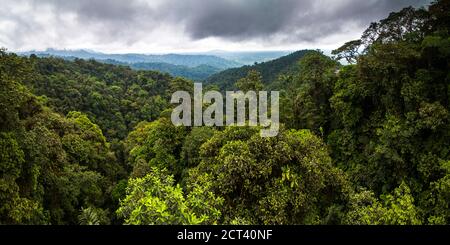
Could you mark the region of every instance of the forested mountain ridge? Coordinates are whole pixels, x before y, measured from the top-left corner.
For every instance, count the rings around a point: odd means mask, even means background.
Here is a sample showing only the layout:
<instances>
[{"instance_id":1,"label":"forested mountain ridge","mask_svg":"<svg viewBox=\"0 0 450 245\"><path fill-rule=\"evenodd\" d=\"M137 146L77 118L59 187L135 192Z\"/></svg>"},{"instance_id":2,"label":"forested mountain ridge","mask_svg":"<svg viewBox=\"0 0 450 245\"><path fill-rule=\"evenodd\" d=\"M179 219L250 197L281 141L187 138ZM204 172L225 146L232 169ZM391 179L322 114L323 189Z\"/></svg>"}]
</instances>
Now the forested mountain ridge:
<instances>
[{"instance_id":1,"label":"forested mountain ridge","mask_svg":"<svg viewBox=\"0 0 450 245\"><path fill-rule=\"evenodd\" d=\"M142 70L154 70L162 72L166 72L175 77L181 77L189 79L195 81L202 81L212 75L216 73L221 71L222 69L213 66L207 65L201 65L194 67L189 68L184 66L172 65L164 63L134 63L131 67L135 69Z\"/></svg>"},{"instance_id":2,"label":"forested mountain ridge","mask_svg":"<svg viewBox=\"0 0 450 245\"><path fill-rule=\"evenodd\" d=\"M212 51L205 52L202 54L207 54L217 56L225 59L234 61L239 63L243 65L252 65L256 62L260 63L265 62L276 59L289 54L293 51L240 51L234 52L218 50L214 50Z\"/></svg>"},{"instance_id":3,"label":"forested mountain ridge","mask_svg":"<svg viewBox=\"0 0 450 245\"><path fill-rule=\"evenodd\" d=\"M223 70L223 69L218 68L208 65L201 65L194 67L190 67L178 65L175 65L167 63L135 63L131 64L120 62L113 60L103 60L105 61L100 61L105 63L119 65L128 66L136 70L149 70L158 71L162 73L167 73L175 77L181 77L195 81L201 81L214 74Z\"/></svg>"},{"instance_id":4,"label":"forested mountain ridge","mask_svg":"<svg viewBox=\"0 0 450 245\"><path fill-rule=\"evenodd\" d=\"M299 68L297 64L300 58L310 51L308 50L301 50L285 56L270 61L264 62L258 64L242 66L242 67L228 69L224 71L214 74L206 79L204 82L205 84L218 86L222 90L230 90L234 88L234 82L246 76L249 71L254 70L258 71L261 75L263 84L267 84L276 80L278 76L284 73L295 73Z\"/></svg>"},{"instance_id":5,"label":"forested mountain ridge","mask_svg":"<svg viewBox=\"0 0 450 245\"><path fill-rule=\"evenodd\" d=\"M63 50L49 49L45 51L32 51L20 53L22 55L28 56L32 54L39 56L47 57L52 56L64 58L65 57L74 57L87 60L94 59L99 61L108 60L113 60L130 64L137 63L165 63L190 67L196 67L200 65L208 65L222 69L240 66L242 64L211 55L204 55L200 54L196 55L180 54L135 54L131 53L127 54L108 54L97 52L82 50Z\"/></svg>"},{"instance_id":6,"label":"forested mountain ridge","mask_svg":"<svg viewBox=\"0 0 450 245\"><path fill-rule=\"evenodd\" d=\"M104 63L117 65L128 66L136 70L151 70L169 74L175 77L181 77L197 81L201 81L218 72L229 68L241 66L239 63L211 55L191 54L176 54L154 55L132 54L107 54L83 50L61 50L49 49L45 51L33 51L18 53L25 56L34 55L40 57L50 57L60 58L71 61L78 59L93 60Z\"/></svg>"},{"instance_id":7,"label":"forested mountain ridge","mask_svg":"<svg viewBox=\"0 0 450 245\"><path fill-rule=\"evenodd\" d=\"M69 60L81 59L88 60L93 59L99 62L127 66L137 70L151 70L158 71L169 74L176 77L182 77L196 81L203 81L212 75L224 70L231 68L240 67L245 63L253 63L257 61L273 60L287 53L281 51L251 52L236 52L214 51L202 53L184 54L145 55L141 54L108 54L85 50L64 50L48 49L44 51L31 51L18 53L25 56L29 56L33 54L39 57L57 57ZM244 63L239 63L240 59Z\"/></svg>"},{"instance_id":8,"label":"forested mountain ridge","mask_svg":"<svg viewBox=\"0 0 450 245\"><path fill-rule=\"evenodd\" d=\"M350 41L332 53L351 62L345 66L317 51L307 51L293 63L294 71L265 82L262 73L251 69L231 85L244 91L279 88L281 127L277 137L261 138L257 127L176 127L170 119L172 105L167 102L174 91L185 90L192 93L192 81L148 71L135 71L129 68L81 60L67 61L55 58L22 57L0 50L0 224L330 224L389 224L393 225L450 224L450 1L435 1L428 9L406 8L370 25L359 40Z\"/></svg>"}]
</instances>

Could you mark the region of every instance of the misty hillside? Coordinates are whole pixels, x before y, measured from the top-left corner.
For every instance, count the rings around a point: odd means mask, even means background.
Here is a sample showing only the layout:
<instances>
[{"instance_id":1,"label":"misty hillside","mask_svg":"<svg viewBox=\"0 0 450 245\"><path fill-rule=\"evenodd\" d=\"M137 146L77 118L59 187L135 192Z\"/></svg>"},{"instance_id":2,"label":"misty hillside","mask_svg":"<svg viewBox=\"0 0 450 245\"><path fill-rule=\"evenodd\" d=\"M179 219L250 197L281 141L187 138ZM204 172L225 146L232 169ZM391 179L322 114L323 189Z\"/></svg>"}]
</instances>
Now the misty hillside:
<instances>
[{"instance_id":1,"label":"misty hillside","mask_svg":"<svg viewBox=\"0 0 450 245\"><path fill-rule=\"evenodd\" d=\"M106 60L114 60L126 63L166 63L174 65L180 65L190 67L196 67L202 65L207 65L222 69L226 69L241 66L241 64L237 62L231 61L211 55L196 55L174 54L164 54L160 55L148 54L135 54L131 53L127 54L108 54L85 50L64 50L48 49L45 51L32 51L20 53L23 55L29 55L34 54L41 57L52 56L63 57L74 57L84 59L94 59L99 61Z\"/></svg>"},{"instance_id":2,"label":"misty hillside","mask_svg":"<svg viewBox=\"0 0 450 245\"><path fill-rule=\"evenodd\" d=\"M232 68L237 68L247 64L241 69L246 70L250 64L255 64L259 62L265 62L261 70L265 69L264 67L272 67L276 70L284 62L291 63L290 59L297 59L296 52L292 56L288 56L280 61L269 62L289 53L286 51L248 51L236 52L220 51L220 50L201 53L183 54L168 54L160 55L138 54L108 54L87 50L66 50L48 49L44 51L31 51L19 53L22 55L28 56L34 54L40 57L52 57L50 56L60 57L67 60L83 59L87 60L94 59L100 62L111 64L128 66L136 70L152 70L167 73L175 77L182 77L196 81L202 81L219 72ZM230 83L234 83L233 79ZM277 70L274 73L278 74Z\"/></svg>"},{"instance_id":3,"label":"misty hillside","mask_svg":"<svg viewBox=\"0 0 450 245\"><path fill-rule=\"evenodd\" d=\"M211 51L203 53L202 54L212 55L229 60L237 62L244 65L252 65L256 62L265 62L276 59L283 56L287 55L293 51L240 51L234 52L218 50L213 50L215 51Z\"/></svg>"}]
</instances>

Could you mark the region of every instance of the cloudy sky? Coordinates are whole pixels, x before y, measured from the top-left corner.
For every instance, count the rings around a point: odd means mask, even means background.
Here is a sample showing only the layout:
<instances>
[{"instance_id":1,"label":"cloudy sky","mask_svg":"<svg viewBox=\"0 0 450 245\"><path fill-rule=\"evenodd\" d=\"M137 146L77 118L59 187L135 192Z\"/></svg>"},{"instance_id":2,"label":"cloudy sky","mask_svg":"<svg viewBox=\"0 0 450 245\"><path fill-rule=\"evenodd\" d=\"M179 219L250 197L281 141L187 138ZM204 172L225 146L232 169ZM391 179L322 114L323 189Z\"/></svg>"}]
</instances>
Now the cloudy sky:
<instances>
[{"instance_id":1,"label":"cloudy sky","mask_svg":"<svg viewBox=\"0 0 450 245\"><path fill-rule=\"evenodd\" d=\"M429 0L94 0L0 0L0 46L12 51L43 50L47 48L68 49L89 49L111 53L137 52L142 53L192 52L214 50L296 50L306 48L334 49L346 41L358 38L369 23L385 17L390 13L411 5L416 7L428 5Z\"/></svg>"}]
</instances>

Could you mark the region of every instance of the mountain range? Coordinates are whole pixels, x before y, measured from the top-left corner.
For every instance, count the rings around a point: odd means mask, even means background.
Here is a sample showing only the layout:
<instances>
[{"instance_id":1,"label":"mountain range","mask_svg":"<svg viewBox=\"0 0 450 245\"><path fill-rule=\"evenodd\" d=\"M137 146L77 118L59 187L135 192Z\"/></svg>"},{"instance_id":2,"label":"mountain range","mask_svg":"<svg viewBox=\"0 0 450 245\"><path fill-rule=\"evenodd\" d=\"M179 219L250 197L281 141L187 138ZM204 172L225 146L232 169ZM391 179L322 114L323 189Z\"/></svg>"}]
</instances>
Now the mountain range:
<instances>
[{"instance_id":1,"label":"mountain range","mask_svg":"<svg viewBox=\"0 0 450 245\"><path fill-rule=\"evenodd\" d=\"M270 61L289 54L293 51L234 51L234 52L219 50L210 51L201 53L189 53L192 54L196 54L211 55L236 62L237 62L243 65L253 65L256 61L257 63Z\"/></svg>"},{"instance_id":2,"label":"mountain range","mask_svg":"<svg viewBox=\"0 0 450 245\"><path fill-rule=\"evenodd\" d=\"M191 54L193 55L181 54L139 54L135 53L117 54L109 54L86 50L66 50L48 49L44 51L31 51L20 53L26 55L34 54L40 56L74 57L84 59L94 59L98 61L109 60L115 60L120 62L133 64L134 63L167 63L175 65L180 65L190 67L194 67L207 64L222 69L224 69L241 66L242 64L211 55Z\"/></svg>"},{"instance_id":3,"label":"mountain range","mask_svg":"<svg viewBox=\"0 0 450 245\"><path fill-rule=\"evenodd\" d=\"M189 67L181 65L175 65L173 64L160 62L156 63L144 63L146 62L133 63L131 64L108 59L101 62L110 64L128 66L135 70L150 70L157 71L170 74L175 77L182 77L190 79L196 81L202 81L210 76L223 70L223 69L219 68L209 65L204 64L194 67Z\"/></svg>"},{"instance_id":4,"label":"mountain range","mask_svg":"<svg viewBox=\"0 0 450 245\"><path fill-rule=\"evenodd\" d=\"M21 55L28 56L32 54L42 57L47 57L52 56L59 57L70 60L78 59L94 59L100 62L112 64L129 66L134 69L139 70L154 70L167 73L173 76L181 76L196 81L203 81L212 75L225 70L275 59L281 56L288 54L288 51L263 51L231 52L218 50L200 53L161 54L139 54L135 53L117 54L108 54L84 49L78 50L60 50L51 48L43 51L29 51L20 53Z\"/></svg>"}]
</instances>

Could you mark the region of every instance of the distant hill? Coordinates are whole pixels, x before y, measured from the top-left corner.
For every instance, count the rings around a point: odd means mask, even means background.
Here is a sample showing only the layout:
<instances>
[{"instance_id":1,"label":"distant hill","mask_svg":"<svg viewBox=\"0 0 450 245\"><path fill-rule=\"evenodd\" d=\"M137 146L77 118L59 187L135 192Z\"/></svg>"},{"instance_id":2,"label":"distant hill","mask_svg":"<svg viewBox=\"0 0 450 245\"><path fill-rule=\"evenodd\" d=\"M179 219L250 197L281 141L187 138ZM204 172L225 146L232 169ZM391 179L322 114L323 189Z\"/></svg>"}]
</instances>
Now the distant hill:
<instances>
[{"instance_id":1,"label":"distant hill","mask_svg":"<svg viewBox=\"0 0 450 245\"><path fill-rule=\"evenodd\" d=\"M22 55L29 55L34 54L41 57L52 56L63 57L74 57L84 59L94 59L99 61L110 60L115 60L121 62L133 64L136 63L166 63L174 65L179 65L189 67L197 67L203 65L205 65L217 68L221 70L240 66L243 64L212 55L208 55L194 54L190 55L186 54L164 54L160 55L148 54L135 54L131 53L127 54L108 54L87 50L64 50L48 49L44 51L31 51L19 53Z\"/></svg>"},{"instance_id":2,"label":"distant hill","mask_svg":"<svg viewBox=\"0 0 450 245\"><path fill-rule=\"evenodd\" d=\"M179 65L174 65L166 63L135 63L131 64L108 59L100 62L104 63L118 65L127 66L135 70L158 71L163 73L167 73L174 77L183 77L195 81L202 81L208 77L223 70L212 66L204 65L200 65L196 67L190 67Z\"/></svg>"},{"instance_id":3,"label":"distant hill","mask_svg":"<svg viewBox=\"0 0 450 245\"><path fill-rule=\"evenodd\" d=\"M203 53L204 54L212 55L240 63L244 65L252 65L256 62L265 62L276 59L289 54L293 51L233 51L227 51L215 50L207 52Z\"/></svg>"},{"instance_id":4,"label":"distant hill","mask_svg":"<svg viewBox=\"0 0 450 245\"><path fill-rule=\"evenodd\" d=\"M154 70L162 72L166 72L173 76L184 77L196 81L201 81L214 74L221 71L221 69L212 66L206 65L201 65L194 67L190 67L178 65L174 65L166 63L136 63L131 65L131 68L138 70Z\"/></svg>"},{"instance_id":5,"label":"distant hill","mask_svg":"<svg viewBox=\"0 0 450 245\"><path fill-rule=\"evenodd\" d=\"M277 79L280 74L288 72L293 72L298 69L297 62L307 53L311 50L300 50L302 51L297 51L290 54L274 60L253 65L248 65L237 68L231 68L215 74L211 76L204 81L205 84L209 84L216 85L222 90L229 90L234 89L234 83L239 79L245 77L250 70L256 70L260 72L262 76L263 83L266 84L273 82Z\"/></svg>"}]
</instances>

